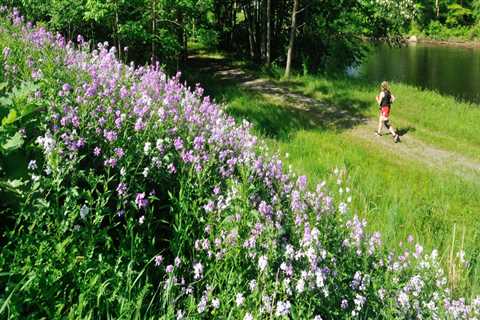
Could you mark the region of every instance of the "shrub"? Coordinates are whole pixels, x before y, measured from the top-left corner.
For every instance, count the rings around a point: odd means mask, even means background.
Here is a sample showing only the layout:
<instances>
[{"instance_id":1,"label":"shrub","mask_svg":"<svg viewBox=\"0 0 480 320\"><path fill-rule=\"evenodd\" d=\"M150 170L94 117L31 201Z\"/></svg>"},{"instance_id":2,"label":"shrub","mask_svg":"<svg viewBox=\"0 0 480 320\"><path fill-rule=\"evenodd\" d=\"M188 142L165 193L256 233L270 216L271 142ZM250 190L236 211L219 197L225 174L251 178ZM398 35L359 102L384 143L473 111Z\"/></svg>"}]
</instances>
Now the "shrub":
<instances>
[{"instance_id":1,"label":"shrub","mask_svg":"<svg viewBox=\"0 0 480 320\"><path fill-rule=\"evenodd\" d=\"M219 43L219 38L218 34L219 33L214 30L202 28L200 28L200 29L196 31L195 37L197 42L199 43L200 47L208 49L212 49L217 47Z\"/></svg>"}]
</instances>

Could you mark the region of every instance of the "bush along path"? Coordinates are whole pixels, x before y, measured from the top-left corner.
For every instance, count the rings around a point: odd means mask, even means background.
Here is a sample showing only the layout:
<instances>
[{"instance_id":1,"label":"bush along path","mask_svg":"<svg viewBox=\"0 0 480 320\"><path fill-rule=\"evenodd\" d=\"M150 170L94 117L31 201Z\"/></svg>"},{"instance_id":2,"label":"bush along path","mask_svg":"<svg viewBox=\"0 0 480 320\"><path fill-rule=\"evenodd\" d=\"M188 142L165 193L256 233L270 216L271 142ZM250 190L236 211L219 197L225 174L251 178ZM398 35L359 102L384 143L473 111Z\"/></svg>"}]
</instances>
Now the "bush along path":
<instances>
[{"instance_id":1,"label":"bush along path","mask_svg":"<svg viewBox=\"0 0 480 320\"><path fill-rule=\"evenodd\" d=\"M0 22L2 105L2 161L7 161L13 151L28 155L28 163L16 163L28 171L25 177L12 180L9 172L2 172L3 193L15 198L15 204L0 210L2 241L0 260L0 315L8 319L29 318L200 319L287 319L474 319L480 317L480 298L466 300L453 296L435 251L424 253L421 244L409 244L401 255L391 253L382 246L380 233L366 234L365 223L349 212L346 199L328 192L323 183L309 191L306 176L297 177L285 170L276 156L268 156L267 150L250 132L249 123L238 125L206 97L199 86L193 92L179 82L179 75L169 79L157 66L135 67L122 64L115 57L115 50L102 43L91 52L80 36L75 44L23 21L19 12L2 7ZM346 177L338 171L336 177L341 185Z\"/></svg>"}]
</instances>

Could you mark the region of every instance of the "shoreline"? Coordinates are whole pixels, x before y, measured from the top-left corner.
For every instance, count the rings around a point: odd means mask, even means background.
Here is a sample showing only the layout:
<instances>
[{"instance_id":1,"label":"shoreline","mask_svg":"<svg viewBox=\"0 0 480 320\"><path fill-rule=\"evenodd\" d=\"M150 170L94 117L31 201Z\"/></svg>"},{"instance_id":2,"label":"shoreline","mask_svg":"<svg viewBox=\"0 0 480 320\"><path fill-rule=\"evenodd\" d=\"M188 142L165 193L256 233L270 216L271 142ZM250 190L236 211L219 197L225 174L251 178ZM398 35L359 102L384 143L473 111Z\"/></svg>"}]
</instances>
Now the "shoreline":
<instances>
[{"instance_id":1,"label":"shoreline","mask_svg":"<svg viewBox=\"0 0 480 320\"><path fill-rule=\"evenodd\" d=\"M438 40L430 38L418 37L416 37L416 41L415 41L411 39L413 37L406 37L404 41L408 44L412 44L421 43L442 46L458 47L469 48L480 48L480 41L474 40L464 40L466 41L458 40Z\"/></svg>"}]
</instances>

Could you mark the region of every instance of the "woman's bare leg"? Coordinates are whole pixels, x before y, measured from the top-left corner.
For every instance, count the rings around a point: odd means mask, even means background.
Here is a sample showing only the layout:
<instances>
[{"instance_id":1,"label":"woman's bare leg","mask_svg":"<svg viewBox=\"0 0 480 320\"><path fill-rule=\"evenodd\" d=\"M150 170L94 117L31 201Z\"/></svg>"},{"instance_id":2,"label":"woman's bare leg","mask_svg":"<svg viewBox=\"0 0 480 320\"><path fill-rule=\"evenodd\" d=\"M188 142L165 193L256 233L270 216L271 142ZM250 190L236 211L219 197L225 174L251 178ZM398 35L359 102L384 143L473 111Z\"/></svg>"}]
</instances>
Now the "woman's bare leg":
<instances>
[{"instance_id":1,"label":"woman's bare leg","mask_svg":"<svg viewBox=\"0 0 480 320\"><path fill-rule=\"evenodd\" d=\"M395 137L397 133L396 132L396 131L393 126L390 125L389 128L389 130L392 135L393 136Z\"/></svg>"},{"instance_id":2,"label":"woman's bare leg","mask_svg":"<svg viewBox=\"0 0 480 320\"><path fill-rule=\"evenodd\" d=\"M379 117L379 121L377 133L380 134L381 134L381 132L383 125L383 117L380 113Z\"/></svg>"}]
</instances>

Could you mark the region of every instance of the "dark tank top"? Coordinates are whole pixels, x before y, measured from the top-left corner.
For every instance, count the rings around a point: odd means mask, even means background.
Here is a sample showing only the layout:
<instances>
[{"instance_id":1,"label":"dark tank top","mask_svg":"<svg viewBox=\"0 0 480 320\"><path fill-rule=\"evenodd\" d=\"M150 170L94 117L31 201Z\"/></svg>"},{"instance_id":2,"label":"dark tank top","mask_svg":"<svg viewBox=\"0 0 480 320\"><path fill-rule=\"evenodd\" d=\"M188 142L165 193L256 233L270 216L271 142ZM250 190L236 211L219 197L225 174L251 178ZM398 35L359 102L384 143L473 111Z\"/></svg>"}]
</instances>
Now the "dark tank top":
<instances>
[{"instance_id":1,"label":"dark tank top","mask_svg":"<svg viewBox=\"0 0 480 320\"><path fill-rule=\"evenodd\" d=\"M390 107L391 105L391 93L388 91L384 91L384 94L382 99L380 103L381 108L382 107L386 107L384 106Z\"/></svg>"}]
</instances>

